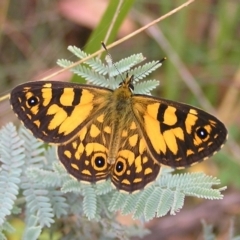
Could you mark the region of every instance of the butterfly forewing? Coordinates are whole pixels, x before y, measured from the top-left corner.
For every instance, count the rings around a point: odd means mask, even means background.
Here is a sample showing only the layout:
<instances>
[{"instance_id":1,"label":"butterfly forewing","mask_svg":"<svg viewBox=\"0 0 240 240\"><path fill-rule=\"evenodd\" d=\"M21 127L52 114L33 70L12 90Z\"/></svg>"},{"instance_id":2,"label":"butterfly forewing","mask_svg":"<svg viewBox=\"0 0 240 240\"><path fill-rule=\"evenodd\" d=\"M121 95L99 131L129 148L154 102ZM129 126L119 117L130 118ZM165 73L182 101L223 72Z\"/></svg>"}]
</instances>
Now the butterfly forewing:
<instances>
[{"instance_id":1,"label":"butterfly forewing","mask_svg":"<svg viewBox=\"0 0 240 240\"><path fill-rule=\"evenodd\" d=\"M146 95L135 95L133 98L133 107L135 114L141 125L141 129L153 158L162 164L177 168L187 167L195 163L206 159L218 151L223 145L227 137L227 131L224 125L215 117L201 110L191 106L163 99L144 96Z\"/></svg>"},{"instance_id":2,"label":"butterfly forewing","mask_svg":"<svg viewBox=\"0 0 240 240\"><path fill-rule=\"evenodd\" d=\"M53 81L49 82L38 81L23 84L16 87L11 93L10 101L13 109L20 119L28 129L30 129L34 136L46 142L61 144L71 140L81 129L84 126L88 123L90 118L96 113L103 110L101 103L104 103L107 96L112 93L112 91L104 88L90 86L71 83L57 82Z\"/></svg>"}]
</instances>

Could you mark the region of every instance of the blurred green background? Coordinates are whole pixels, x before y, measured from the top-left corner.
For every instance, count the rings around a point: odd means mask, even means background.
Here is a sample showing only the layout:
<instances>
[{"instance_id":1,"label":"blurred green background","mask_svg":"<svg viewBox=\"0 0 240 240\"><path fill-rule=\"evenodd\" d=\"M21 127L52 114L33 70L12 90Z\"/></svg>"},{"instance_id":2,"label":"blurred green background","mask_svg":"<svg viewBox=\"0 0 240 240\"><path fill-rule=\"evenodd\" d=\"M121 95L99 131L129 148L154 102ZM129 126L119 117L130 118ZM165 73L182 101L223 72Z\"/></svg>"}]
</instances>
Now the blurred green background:
<instances>
[{"instance_id":1,"label":"blurred green background","mask_svg":"<svg viewBox=\"0 0 240 240\"><path fill-rule=\"evenodd\" d=\"M115 62L132 54L141 52L149 61L162 59L165 55L168 59L153 77L160 80L160 87L155 91L154 95L198 106L209 112L217 115L226 125L229 131L229 140L223 150L208 161L197 165L188 171L203 171L208 174L219 177L223 185L228 185L224 200L216 202L200 201L192 198L187 200L185 208L177 215L154 220L146 225L154 232L147 239L195 239L201 235L201 219L204 218L209 223L213 224L220 240L224 238L231 227L231 220L234 216L235 233L240 235L240 136L239 132L240 120L239 94L240 82L240 5L238 0L206 0L194 2L187 7L159 23L147 31L143 32L110 50ZM67 46L72 45L82 48L91 53L101 48L100 42L105 40L106 34L113 19L117 16L117 20L110 32L108 43L120 39L185 2L178 0L172 1L146 0L130 1L124 0L119 12L117 8L118 1L72 0L40 0L1 0L0 5L0 96L9 93L14 86L27 81L39 80L60 69L56 64L57 59L64 58L76 60L67 50ZM10 121L18 122L11 110L8 101L0 102L0 126ZM79 80L66 72L54 78L63 81Z\"/></svg>"}]
</instances>

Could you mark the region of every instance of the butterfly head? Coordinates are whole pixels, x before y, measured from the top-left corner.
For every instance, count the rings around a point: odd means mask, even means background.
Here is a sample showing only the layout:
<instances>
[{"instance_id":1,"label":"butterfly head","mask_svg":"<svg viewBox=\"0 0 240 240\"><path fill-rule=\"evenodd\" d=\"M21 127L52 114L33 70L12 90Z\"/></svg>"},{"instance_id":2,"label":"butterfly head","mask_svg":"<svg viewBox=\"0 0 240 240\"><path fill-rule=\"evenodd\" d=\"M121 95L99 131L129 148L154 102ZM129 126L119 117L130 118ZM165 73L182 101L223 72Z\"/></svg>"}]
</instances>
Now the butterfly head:
<instances>
[{"instance_id":1,"label":"butterfly head","mask_svg":"<svg viewBox=\"0 0 240 240\"><path fill-rule=\"evenodd\" d=\"M134 81L134 77L132 74L129 78L128 73L126 77L119 85L119 89L120 88L128 89L132 94L134 90L133 79Z\"/></svg>"}]
</instances>

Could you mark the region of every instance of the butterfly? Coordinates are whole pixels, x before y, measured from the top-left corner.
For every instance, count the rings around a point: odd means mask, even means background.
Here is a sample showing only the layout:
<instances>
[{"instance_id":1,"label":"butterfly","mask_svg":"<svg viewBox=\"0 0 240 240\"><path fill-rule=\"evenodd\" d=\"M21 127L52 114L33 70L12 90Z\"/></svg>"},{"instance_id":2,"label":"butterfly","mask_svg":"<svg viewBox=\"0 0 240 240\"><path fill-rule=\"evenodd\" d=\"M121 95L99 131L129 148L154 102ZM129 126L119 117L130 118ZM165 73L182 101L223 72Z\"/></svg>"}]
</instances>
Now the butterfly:
<instances>
[{"instance_id":1,"label":"butterfly","mask_svg":"<svg viewBox=\"0 0 240 240\"><path fill-rule=\"evenodd\" d=\"M130 193L140 190L155 180L159 174L162 165L178 168L184 168L205 159L214 154L222 147L227 137L227 131L223 123L213 116L197 108L181 103L145 95L134 94L133 76L127 76L115 90L89 85L52 81L39 81L25 83L14 88L10 95L10 102L13 110L26 127L32 132L35 137L49 143L57 145L58 158L72 176L79 180L92 183L96 183L103 180L110 179L114 186L119 190Z\"/></svg>"}]
</instances>

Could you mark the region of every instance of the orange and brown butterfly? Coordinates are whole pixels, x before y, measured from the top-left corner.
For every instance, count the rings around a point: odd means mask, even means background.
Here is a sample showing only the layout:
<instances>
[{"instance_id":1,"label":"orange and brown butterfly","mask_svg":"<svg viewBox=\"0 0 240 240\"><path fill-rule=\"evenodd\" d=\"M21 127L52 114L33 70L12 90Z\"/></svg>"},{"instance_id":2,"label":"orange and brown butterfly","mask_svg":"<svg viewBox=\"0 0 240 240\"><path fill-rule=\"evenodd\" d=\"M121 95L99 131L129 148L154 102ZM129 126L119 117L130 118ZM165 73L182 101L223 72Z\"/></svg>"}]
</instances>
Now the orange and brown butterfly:
<instances>
[{"instance_id":1,"label":"orange and brown butterfly","mask_svg":"<svg viewBox=\"0 0 240 240\"><path fill-rule=\"evenodd\" d=\"M183 168L206 159L217 152L223 145L227 137L227 131L223 123L213 116L197 108L181 103L146 95L134 94L134 76L127 77L120 84L118 88L114 90L96 86L52 81L44 81L30 82L20 85L13 89L10 95L10 101L14 111L23 123L33 134L37 138L49 143L56 144L59 159L70 174L79 180L92 183L109 179L117 189L130 193L142 189L148 184L154 181L159 174L162 165L178 168Z\"/></svg>"}]
</instances>

